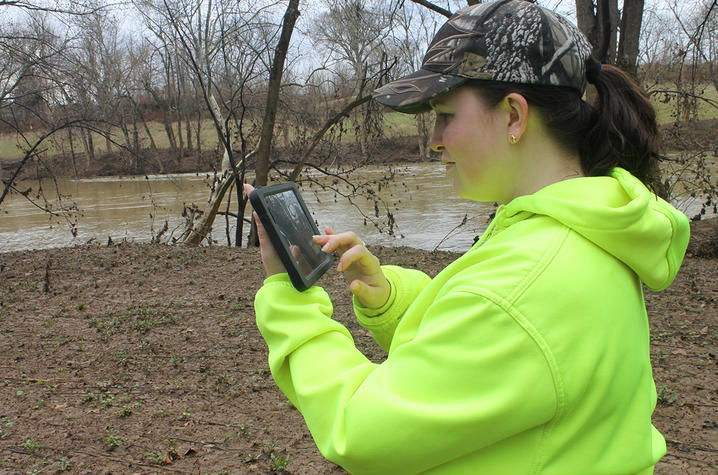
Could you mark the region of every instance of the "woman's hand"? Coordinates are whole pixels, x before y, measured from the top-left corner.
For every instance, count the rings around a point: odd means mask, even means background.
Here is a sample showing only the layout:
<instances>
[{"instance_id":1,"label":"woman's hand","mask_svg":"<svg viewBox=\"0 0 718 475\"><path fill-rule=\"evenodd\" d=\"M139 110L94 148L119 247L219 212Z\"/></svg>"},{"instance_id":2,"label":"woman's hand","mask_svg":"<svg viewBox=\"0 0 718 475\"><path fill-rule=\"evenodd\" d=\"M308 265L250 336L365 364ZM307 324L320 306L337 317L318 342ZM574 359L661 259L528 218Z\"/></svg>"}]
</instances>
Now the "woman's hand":
<instances>
[{"instance_id":1,"label":"woman's hand","mask_svg":"<svg viewBox=\"0 0 718 475\"><path fill-rule=\"evenodd\" d=\"M322 247L322 251L326 253L336 252L340 256L337 270L342 271L352 293L356 295L362 305L367 308L378 308L386 303L390 295L390 284L382 272L378 258L371 254L356 234L352 232L347 232L336 234L330 227L326 227L324 235L314 236L313 241Z\"/></svg>"},{"instance_id":2,"label":"woman's hand","mask_svg":"<svg viewBox=\"0 0 718 475\"><path fill-rule=\"evenodd\" d=\"M277 274L287 272L279 256L276 252L256 212L253 212L253 217L256 224L258 237L260 245L260 253L264 268L267 277ZM243 187L247 197L254 189L253 185L244 184Z\"/></svg>"}]
</instances>

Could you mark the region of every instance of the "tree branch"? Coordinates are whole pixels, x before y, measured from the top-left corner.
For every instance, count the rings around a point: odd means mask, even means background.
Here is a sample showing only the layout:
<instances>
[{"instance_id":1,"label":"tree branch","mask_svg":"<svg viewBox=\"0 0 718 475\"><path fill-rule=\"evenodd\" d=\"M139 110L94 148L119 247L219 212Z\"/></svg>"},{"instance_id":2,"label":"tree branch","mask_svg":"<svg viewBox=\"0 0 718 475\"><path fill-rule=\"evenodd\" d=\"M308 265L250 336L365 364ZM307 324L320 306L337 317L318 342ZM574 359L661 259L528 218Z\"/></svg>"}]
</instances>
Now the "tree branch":
<instances>
[{"instance_id":1,"label":"tree branch","mask_svg":"<svg viewBox=\"0 0 718 475\"><path fill-rule=\"evenodd\" d=\"M454 15L450 11L445 9L425 0L411 0L412 2L423 6L448 18Z\"/></svg>"},{"instance_id":2,"label":"tree branch","mask_svg":"<svg viewBox=\"0 0 718 475\"><path fill-rule=\"evenodd\" d=\"M321 129L315 133L309 146L295 166L288 179L290 181L295 181L299 175L306 161L327 131L344 117L348 116L349 112L355 108L367 102L371 99L372 95L358 96L357 98L345 107L338 113L327 121Z\"/></svg>"}]
</instances>

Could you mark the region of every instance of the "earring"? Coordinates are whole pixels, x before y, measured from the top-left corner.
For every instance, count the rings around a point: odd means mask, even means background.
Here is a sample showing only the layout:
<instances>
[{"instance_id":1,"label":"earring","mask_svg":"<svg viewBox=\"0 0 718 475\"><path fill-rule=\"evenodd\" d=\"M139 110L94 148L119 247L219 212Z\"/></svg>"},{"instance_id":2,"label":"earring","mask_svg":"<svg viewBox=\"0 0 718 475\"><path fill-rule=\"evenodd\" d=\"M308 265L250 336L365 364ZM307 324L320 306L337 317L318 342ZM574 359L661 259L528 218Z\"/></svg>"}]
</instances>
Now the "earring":
<instances>
[{"instance_id":1,"label":"earring","mask_svg":"<svg viewBox=\"0 0 718 475\"><path fill-rule=\"evenodd\" d=\"M519 139L513 134L511 134L509 138L509 143L512 145L516 145L519 141Z\"/></svg>"}]
</instances>

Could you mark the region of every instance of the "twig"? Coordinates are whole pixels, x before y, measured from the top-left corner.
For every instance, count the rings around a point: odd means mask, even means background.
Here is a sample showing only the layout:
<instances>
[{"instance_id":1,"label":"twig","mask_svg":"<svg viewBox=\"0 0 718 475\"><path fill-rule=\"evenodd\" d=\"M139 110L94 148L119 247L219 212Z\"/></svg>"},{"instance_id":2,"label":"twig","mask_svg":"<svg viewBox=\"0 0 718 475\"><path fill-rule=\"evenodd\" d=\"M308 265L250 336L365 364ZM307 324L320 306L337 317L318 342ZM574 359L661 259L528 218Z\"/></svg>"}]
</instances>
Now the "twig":
<instances>
[{"instance_id":1,"label":"twig","mask_svg":"<svg viewBox=\"0 0 718 475\"><path fill-rule=\"evenodd\" d=\"M468 217L468 214L465 214L460 224L455 227L446 234L433 249L432 252L436 252L442 243L453 233L458 229L465 225L467 221Z\"/></svg>"},{"instance_id":2,"label":"twig","mask_svg":"<svg viewBox=\"0 0 718 475\"><path fill-rule=\"evenodd\" d=\"M411 0L412 2L423 6L448 18L452 16L452 12L436 5L425 0Z\"/></svg>"}]
</instances>

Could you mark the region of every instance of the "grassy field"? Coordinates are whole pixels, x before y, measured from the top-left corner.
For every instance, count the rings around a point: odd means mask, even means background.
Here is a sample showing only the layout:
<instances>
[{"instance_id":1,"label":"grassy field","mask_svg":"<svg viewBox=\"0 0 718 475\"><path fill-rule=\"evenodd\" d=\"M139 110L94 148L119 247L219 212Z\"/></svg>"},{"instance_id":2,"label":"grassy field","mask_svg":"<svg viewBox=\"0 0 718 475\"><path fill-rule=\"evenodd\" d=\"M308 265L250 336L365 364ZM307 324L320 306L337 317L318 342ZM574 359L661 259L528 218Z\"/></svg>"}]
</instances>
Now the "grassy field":
<instances>
[{"instance_id":1,"label":"grassy field","mask_svg":"<svg viewBox=\"0 0 718 475\"><path fill-rule=\"evenodd\" d=\"M26 142L15 134L0 134L0 159L16 159L22 157L22 153L18 145ZM59 153L70 153L70 147L69 138L66 132L60 132L46 142L45 149L50 156ZM157 121L148 123L148 127L156 144L159 149L170 149L169 140L163 124ZM203 148L209 147L214 148L217 143L217 136L212 122L208 119L203 121L201 127L201 139ZM120 148L112 143L108 151L106 138L94 132L92 136L96 153L117 152ZM84 153L79 132L75 130L73 134L73 143L76 153ZM140 140L145 148L150 147L150 140L142 125L138 124ZM111 130L113 141L124 144L122 133L117 127ZM42 131L36 130L26 133L27 141L32 142L41 136ZM195 142L196 134L196 123L192 122L192 141ZM175 136L179 133L176 121L173 125ZM185 129L183 123L182 130L184 136Z\"/></svg>"},{"instance_id":2,"label":"grassy field","mask_svg":"<svg viewBox=\"0 0 718 475\"><path fill-rule=\"evenodd\" d=\"M669 92L677 90L674 84L658 84L656 85L648 85L644 88L651 98L657 114L657 120L660 125L672 123L677 119L681 120L685 120L685 116L678 112L678 98ZM697 100L696 116L697 120L705 120L718 118L718 108L710 103L718 104L718 93L713 85L709 83L704 83L696 86L694 93L701 98Z\"/></svg>"},{"instance_id":3,"label":"grassy field","mask_svg":"<svg viewBox=\"0 0 718 475\"><path fill-rule=\"evenodd\" d=\"M679 117L676 98L660 91L672 91L676 87L670 84L647 85L646 89L651 96L657 115L659 124L668 124L683 116ZM412 135L416 133L416 122L413 116L389 111L385 116L386 134L391 137ZM22 157L24 141L15 134L0 134L0 160L15 160ZM47 155L63 154L71 152L67 132L60 132L44 144ZM201 135L202 148L207 149L214 148L217 143L217 137L212 122L208 119L202 122ZM149 122L148 126L158 148L169 149L169 141L162 122ZM718 109L705 100L699 100L697 108L697 118L701 120L718 118ZM703 83L695 90L696 94L710 101L718 102L718 94L711 83ZM119 147L111 144L108 149L106 139L98 134L93 134L96 153L117 152ZM139 123L140 139L145 149L151 145L143 126ZM73 143L76 152L83 153L79 132L75 131ZM125 143L121 131L115 128L111 131L113 139L119 143ZM29 142L36 140L43 131L35 130L25 133ZM353 140L354 132L352 127L347 127L343 140ZM193 123L193 143L195 139L195 123ZM177 136L177 123L173 123L174 131Z\"/></svg>"}]
</instances>

